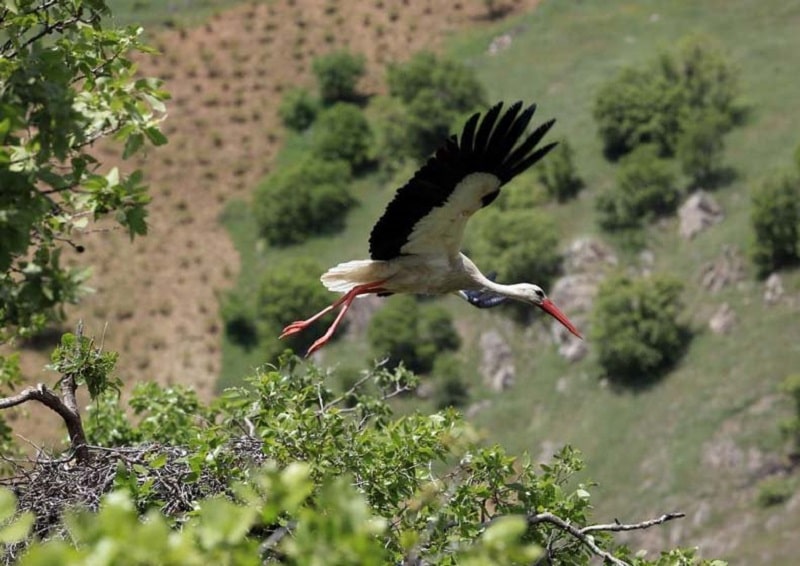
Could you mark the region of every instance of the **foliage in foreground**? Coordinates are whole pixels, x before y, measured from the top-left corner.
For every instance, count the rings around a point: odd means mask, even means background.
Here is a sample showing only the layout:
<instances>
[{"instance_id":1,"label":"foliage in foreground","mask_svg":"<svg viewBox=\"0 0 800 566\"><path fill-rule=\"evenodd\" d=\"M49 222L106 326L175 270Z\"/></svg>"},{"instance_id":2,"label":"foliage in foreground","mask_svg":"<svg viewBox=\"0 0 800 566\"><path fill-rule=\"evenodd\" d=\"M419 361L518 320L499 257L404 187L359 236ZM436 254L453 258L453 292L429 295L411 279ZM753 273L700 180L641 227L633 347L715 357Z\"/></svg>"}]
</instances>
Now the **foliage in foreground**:
<instances>
[{"instance_id":1,"label":"foliage in foreground","mask_svg":"<svg viewBox=\"0 0 800 566\"><path fill-rule=\"evenodd\" d=\"M588 565L597 556L615 564L711 564L696 560L692 551L673 550L650 562L613 542L612 531L624 529L620 524L590 525L590 492L572 477L583 465L572 449L564 448L548 465L536 466L527 458L509 457L499 446L482 446L456 412L395 416L386 401L415 387L417 378L402 368L392 371L379 368L364 374L350 390L338 394L327 386L333 375L290 358L281 369L265 369L247 381L247 386L228 390L210 406L202 406L191 391L149 385L135 392L130 404L139 408L139 424L126 423L130 438L117 438L123 445L95 451L93 465L61 466L42 462L14 478L19 514L14 517L14 498L0 490L0 537L6 544L6 559L21 555L20 564L258 564L265 563L308 564L494 564L529 563L546 554L550 564ZM126 420L124 409L102 394L103 403L95 404L88 433L93 442L112 439L109 427ZM129 445L130 439L151 437L158 431L160 444ZM665 516L636 528L649 528L677 517ZM32 527L40 539L28 540Z\"/></svg>"},{"instance_id":2,"label":"foliage in foreground","mask_svg":"<svg viewBox=\"0 0 800 566\"><path fill-rule=\"evenodd\" d=\"M682 284L677 280L664 276L654 276L650 278L635 278L622 275L605 280L599 289L592 315L592 339L597 348L599 361L610 380L625 385L643 385L655 378L683 355L689 336L688 330L680 319L682 308L681 296Z\"/></svg>"},{"instance_id":3,"label":"foliage in foreground","mask_svg":"<svg viewBox=\"0 0 800 566\"><path fill-rule=\"evenodd\" d=\"M94 142L111 136L124 143L123 158L130 157L146 143L160 145L167 142L159 128L167 96L156 79L137 78L130 54L149 51L141 41L141 28L117 29L100 24L109 11L104 1L38 2L19 0L4 3L0 20L0 214L0 344L16 336L31 336L49 321L60 318L62 304L77 301L88 273L84 268L67 268L61 254L66 241L79 252L83 250L70 240L75 231L83 229L92 220L109 216L134 236L146 233L146 205L149 199L140 170L125 175L116 168L103 169L89 150Z\"/></svg>"}]
</instances>

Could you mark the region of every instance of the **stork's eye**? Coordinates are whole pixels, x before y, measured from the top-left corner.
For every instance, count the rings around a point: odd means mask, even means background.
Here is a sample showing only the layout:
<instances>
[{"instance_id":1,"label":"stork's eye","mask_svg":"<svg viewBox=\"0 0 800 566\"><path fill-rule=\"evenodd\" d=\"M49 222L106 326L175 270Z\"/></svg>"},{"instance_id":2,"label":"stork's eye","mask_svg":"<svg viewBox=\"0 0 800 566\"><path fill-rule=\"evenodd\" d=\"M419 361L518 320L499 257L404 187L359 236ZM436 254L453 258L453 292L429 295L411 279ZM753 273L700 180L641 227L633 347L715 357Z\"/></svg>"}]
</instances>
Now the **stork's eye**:
<instances>
[{"instance_id":1,"label":"stork's eye","mask_svg":"<svg viewBox=\"0 0 800 566\"><path fill-rule=\"evenodd\" d=\"M535 292L536 296L540 299L544 299L545 298L545 294L543 290L541 289L536 289Z\"/></svg>"}]
</instances>

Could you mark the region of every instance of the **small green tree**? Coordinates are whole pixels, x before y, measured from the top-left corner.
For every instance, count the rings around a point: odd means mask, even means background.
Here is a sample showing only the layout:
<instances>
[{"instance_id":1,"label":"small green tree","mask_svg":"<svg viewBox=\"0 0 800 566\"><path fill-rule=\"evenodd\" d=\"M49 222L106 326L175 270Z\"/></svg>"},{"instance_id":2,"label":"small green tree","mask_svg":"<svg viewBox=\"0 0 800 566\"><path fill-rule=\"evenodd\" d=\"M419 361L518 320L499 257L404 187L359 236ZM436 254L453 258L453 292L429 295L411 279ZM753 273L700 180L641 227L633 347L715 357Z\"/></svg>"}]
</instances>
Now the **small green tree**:
<instances>
[{"instance_id":1,"label":"small green tree","mask_svg":"<svg viewBox=\"0 0 800 566\"><path fill-rule=\"evenodd\" d=\"M284 245L300 243L312 235L336 232L344 226L346 212L356 203L349 190L351 178L350 166L344 161L330 161L312 157L307 158L272 175L256 189L254 197L254 214L262 236L271 244Z\"/></svg>"},{"instance_id":2,"label":"small green tree","mask_svg":"<svg viewBox=\"0 0 800 566\"><path fill-rule=\"evenodd\" d=\"M405 110L402 128L388 128L386 142L403 156L418 160L426 159L450 134L455 126L460 124L466 114L485 106L486 97L485 90L472 70L460 63L439 57L429 52L421 52L412 57L407 63L388 66L387 77L390 95L400 100Z\"/></svg>"},{"instance_id":3,"label":"small green tree","mask_svg":"<svg viewBox=\"0 0 800 566\"><path fill-rule=\"evenodd\" d=\"M594 114L607 157L616 159L643 144L655 144L661 156L674 156L680 135L690 122L705 114L710 114L719 118L723 133L728 131L740 118L742 110L737 104L738 90L737 72L714 42L704 36L689 36L681 41L676 54L662 53L656 59L641 67L627 67L601 87L595 99Z\"/></svg>"},{"instance_id":4,"label":"small green tree","mask_svg":"<svg viewBox=\"0 0 800 566\"><path fill-rule=\"evenodd\" d=\"M544 185L549 196L560 202L564 202L576 196L585 184L578 174L573 159L573 149L567 140L562 140L559 145L546 160L539 163L536 169L539 181Z\"/></svg>"},{"instance_id":5,"label":"small green tree","mask_svg":"<svg viewBox=\"0 0 800 566\"><path fill-rule=\"evenodd\" d=\"M389 367L395 367L402 362L407 367L415 372L426 373L430 371L438 355L442 352L457 350L460 346L460 339L454 327L450 313L443 307L429 303L422 305L411 295L401 295L390 298L385 306L374 315L368 330L368 339L375 357L388 357Z\"/></svg>"},{"instance_id":6,"label":"small green tree","mask_svg":"<svg viewBox=\"0 0 800 566\"><path fill-rule=\"evenodd\" d=\"M726 128L725 119L714 111L696 114L693 119L685 119L683 129L678 139L676 155L681 164L684 173L692 179L692 184L696 187L713 185L722 168L722 155L724 148L724 135Z\"/></svg>"},{"instance_id":7,"label":"small green tree","mask_svg":"<svg viewBox=\"0 0 800 566\"><path fill-rule=\"evenodd\" d=\"M158 145L167 143L159 127L164 115L163 101L168 97L157 80L138 76L131 56L151 50L141 42L142 29L105 27L110 12L104 1L37 2L25 1L5 2L0 10L0 220L0 345L15 336L32 335L50 321L62 318L62 305L78 300L89 272L61 256L66 243L79 252L84 249L72 241L73 235L95 220L108 217L120 224L132 238L147 232L146 216L149 197L140 170L122 174L118 168L100 165L90 147L99 140L112 137L123 143L122 158L129 158L147 143Z\"/></svg>"},{"instance_id":8,"label":"small green tree","mask_svg":"<svg viewBox=\"0 0 800 566\"><path fill-rule=\"evenodd\" d=\"M434 380L434 399L437 409L441 410L451 407L459 408L465 406L469 400L469 389L463 377L463 366L457 357L451 354L445 354L436 358L433 365L430 378Z\"/></svg>"},{"instance_id":9,"label":"small green tree","mask_svg":"<svg viewBox=\"0 0 800 566\"><path fill-rule=\"evenodd\" d=\"M645 222L659 216L674 213L681 194L677 187L671 164L666 160L659 158L654 146L642 146L622 160L618 171L616 186L599 195L596 202L600 226L607 230L619 230L639 227Z\"/></svg>"},{"instance_id":10,"label":"small green tree","mask_svg":"<svg viewBox=\"0 0 800 566\"><path fill-rule=\"evenodd\" d=\"M688 328L680 321L682 284L678 281L668 277L636 278L620 275L606 280L599 289L592 312L591 332L592 342L597 348L598 359L608 378L623 385L638 385L650 382L682 356L688 337Z\"/></svg>"},{"instance_id":11,"label":"small green tree","mask_svg":"<svg viewBox=\"0 0 800 566\"><path fill-rule=\"evenodd\" d=\"M781 391L790 397L793 405L793 415L781 424L781 428L784 434L792 444L790 457L795 458L800 457L800 374L787 376L781 385Z\"/></svg>"},{"instance_id":12,"label":"small green tree","mask_svg":"<svg viewBox=\"0 0 800 566\"><path fill-rule=\"evenodd\" d=\"M302 131L310 127L316 118L318 111L318 102L306 89L300 88L296 88L290 90L283 95L278 111L281 119L286 127L296 131Z\"/></svg>"},{"instance_id":13,"label":"small green tree","mask_svg":"<svg viewBox=\"0 0 800 566\"><path fill-rule=\"evenodd\" d=\"M267 360L275 360L284 349L289 348L298 353L305 352L318 336L312 329L294 335L282 340L278 339L283 328L293 321L305 319L326 307L332 300L332 295L321 285L319 278L324 270L316 261L306 258L297 258L274 265L262 276L256 299L256 314L261 347ZM318 324L324 328L324 320Z\"/></svg>"},{"instance_id":14,"label":"small green tree","mask_svg":"<svg viewBox=\"0 0 800 566\"><path fill-rule=\"evenodd\" d=\"M315 58L312 64L312 69L316 77L322 101L326 104L331 104L341 101L350 101L356 99L356 85L365 72L365 58L361 54L357 55L345 50L334 52Z\"/></svg>"},{"instance_id":15,"label":"small green tree","mask_svg":"<svg viewBox=\"0 0 800 566\"><path fill-rule=\"evenodd\" d=\"M314 129L313 150L315 154L324 159L346 161L355 171L363 167L371 158L370 152L373 140L373 135L369 123L363 113L355 104L341 102L333 105L322 113Z\"/></svg>"},{"instance_id":16,"label":"small green tree","mask_svg":"<svg viewBox=\"0 0 800 566\"><path fill-rule=\"evenodd\" d=\"M790 265L796 264L800 259L800 195L798 178L792 174L768 178L751 196L751 223L754 235L751 256L760 277L765 277L775 270Z\"/></svg>"}]
</instances>

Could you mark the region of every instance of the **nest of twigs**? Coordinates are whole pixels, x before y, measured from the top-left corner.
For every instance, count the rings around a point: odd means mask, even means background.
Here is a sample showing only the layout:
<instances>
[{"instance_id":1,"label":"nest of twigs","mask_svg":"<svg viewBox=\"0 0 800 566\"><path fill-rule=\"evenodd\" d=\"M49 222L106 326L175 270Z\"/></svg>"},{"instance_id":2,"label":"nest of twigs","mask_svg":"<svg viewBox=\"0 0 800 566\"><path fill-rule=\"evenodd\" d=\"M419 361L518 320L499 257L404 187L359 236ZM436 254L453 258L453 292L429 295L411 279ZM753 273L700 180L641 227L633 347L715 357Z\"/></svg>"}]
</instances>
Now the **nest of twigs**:
<instances>
[{"instance_id":1,"label":"nest of twigs","mask_svg":"<svg viewBox=\"0 0 800 566\"><path fill-rule=\"evenodd\" d=\"M78 465L72 457L52 458L42 455L36 460L15 463L13 476L0 478L0 484L12 490L18 498L18 511L32 511L36 519L28 540L62 538L67 534L62 519L66 510L97 510L102 496L112 490L122 476L141 485L150 482L148 502L160 502L159 508L165 515L179 519L185 513L193 509L194 502L216 494L229 494L229 478L204 467L199 476L188 481L194 475L186 458L191 452L185 447L150 443L138 446L112 448L90 447L91 458L88 463ZM228 443L223 449L228 462L240 469L261 465L265 459L260 439L249 436L243 436ZM27 546L27 542L6 546L0 560L1 564L14 564ZM151 465L157 458L159 466Z\"/></svg>"}]
</instances>

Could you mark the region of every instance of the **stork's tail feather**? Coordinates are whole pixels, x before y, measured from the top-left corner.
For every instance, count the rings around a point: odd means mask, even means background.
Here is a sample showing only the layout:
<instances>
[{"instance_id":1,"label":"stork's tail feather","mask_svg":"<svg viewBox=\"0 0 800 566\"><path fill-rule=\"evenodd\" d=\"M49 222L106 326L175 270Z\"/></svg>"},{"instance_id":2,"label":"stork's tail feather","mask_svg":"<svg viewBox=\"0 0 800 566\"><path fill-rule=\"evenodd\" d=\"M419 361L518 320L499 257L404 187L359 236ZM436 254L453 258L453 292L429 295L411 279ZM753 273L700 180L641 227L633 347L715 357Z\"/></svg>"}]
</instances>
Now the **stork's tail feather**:
<instances>
[{"instance_id":1,"label":"stork's tail feather","mask_svg":"<svg viewBox=\"0 0 800 566\"><path fill-rule=\"evenodd\" d=\"M367 284L382 280L387 278L386 269L386 262L373 260L355 260L336 265L323 274L320 279L324 286L329 290L335 292L345 293L353 289L355 286Z\"/></svg>"}]
</instances>

